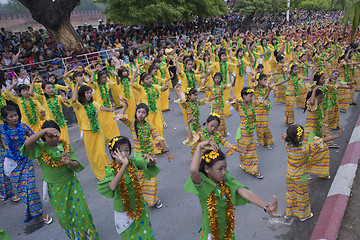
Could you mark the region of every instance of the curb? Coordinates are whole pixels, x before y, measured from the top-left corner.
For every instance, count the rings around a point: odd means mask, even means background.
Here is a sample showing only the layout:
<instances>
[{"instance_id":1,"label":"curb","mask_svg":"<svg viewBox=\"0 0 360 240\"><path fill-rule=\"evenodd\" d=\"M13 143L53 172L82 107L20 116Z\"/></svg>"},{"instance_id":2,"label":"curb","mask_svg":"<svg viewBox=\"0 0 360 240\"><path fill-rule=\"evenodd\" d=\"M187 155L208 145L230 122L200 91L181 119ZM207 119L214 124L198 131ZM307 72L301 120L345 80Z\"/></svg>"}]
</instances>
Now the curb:
<instances>
[{"instance_id":1,"label":"curb","mask_svg":"<svg viewBox=\"0 0 360 240\"><path fill-rule=\"evenodd\" d=\"M343 157L333 182L331 186L324 204L315 227L312 233L310 240L336 240L348 202L359 161L360 157L360 116L359 116Z\"/></svg>"}]
</instances>

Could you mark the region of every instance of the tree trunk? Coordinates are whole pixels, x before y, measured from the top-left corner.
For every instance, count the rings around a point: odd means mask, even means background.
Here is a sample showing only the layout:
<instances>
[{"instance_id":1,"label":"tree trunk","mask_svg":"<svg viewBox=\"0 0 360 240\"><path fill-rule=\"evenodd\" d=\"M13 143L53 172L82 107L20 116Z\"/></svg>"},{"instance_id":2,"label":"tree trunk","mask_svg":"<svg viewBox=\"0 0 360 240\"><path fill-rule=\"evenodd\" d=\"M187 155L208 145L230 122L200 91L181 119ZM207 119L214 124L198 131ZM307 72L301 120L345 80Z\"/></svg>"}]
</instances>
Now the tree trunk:
<instances>
[{"instance_id":1,"label":"tree trunk","mask_svg":"<svg viewBox=\"0 0 360 240\"><path fill-rule=\"evenodd\" d=\"M83 45L82 47L81 41L78 35L72 26L69 20L65 20L59 28L55 30L45 26L45 27L53 39L64 46L69 46L72 44L74 44L77 50L82 51L83 49Z\"/></svg>"}]
</instances>

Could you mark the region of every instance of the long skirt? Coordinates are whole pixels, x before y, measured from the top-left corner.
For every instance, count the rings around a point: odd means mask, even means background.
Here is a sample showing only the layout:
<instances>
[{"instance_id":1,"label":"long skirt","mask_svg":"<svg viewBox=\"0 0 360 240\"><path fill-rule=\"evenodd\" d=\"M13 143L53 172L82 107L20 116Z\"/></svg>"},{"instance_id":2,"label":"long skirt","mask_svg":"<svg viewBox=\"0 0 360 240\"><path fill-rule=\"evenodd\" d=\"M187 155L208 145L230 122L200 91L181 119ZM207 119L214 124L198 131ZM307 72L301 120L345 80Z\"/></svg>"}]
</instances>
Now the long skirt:
<instances>
[{"instance_id":1,"label":"long skirt","mask_svg":"<svg viewBox=\"0 0 360 240\"><path fill-rule=\"evenodd\" d=\"M244 171L252 175L256 175L258 172L258 161L255 143L254 138L254 134L249 135L245 129L241 129L241 138L237 139L238 147L239 148L247 152L246 153L246 154L239 153L239 156L242 167Z\"/></svg>"},{"instance_id":2,"label":"long skirt","mask_svg":"<svg viewBox=\"0 0 360 240\"><path fill-rule=\"evenodd\" d=\"M320 148L316 151L310 153L307 170L309 174L310 173L316 174L319 177L327 177L331 174L329 173L330 165L330 151L325 142L323 148Z\"/></svg>"},{"instance_id":3,"label":"long skirt","mask_svg":"<svg viewBox=\"0 0 360 240\"><path fill-rule=\"evenodd\" d=\"M118 128L116 120L114 118L114 114L113 112L99 111L98 116L99 122L102 129L105 140L105 144L109 143L111 139L115 137L120 136L119 128Z\"/></svg>"},{"instance_id":4,"label":"long skirt","mask_svg":"<svg viewBox=\"0 0 360 240\"><path fill-rule=\"evenodd\" d=\"M266 145L270 146L274 144L273 137L271 131L269 127L269 110L265 110L264 106L260 106L256 108L256 115L257 121L256 130L257 140L260 144L262 146L266 146Z\"/></svg>"},{"instance_id":5,"label":"long skirt","mask_svg":"<svg viewBox=\"0 0 360 240\"><path fill-rule=\"evenodd\" d=\"M144 202L143 207L143 213L139 219L138 220L134 220L128 228L120 234L121 238L121 240L133 240L137 239L150 240L155 240L155 238L150 219L147 205ZM120 227L122 226L118 225L122 223L117 221L117 212L115 212L115 223L116 229L122 228Z\"/></svg>"},{"instance_id":6,"label":"long skirt","mask_svg":"<svg viewBox=\"0 0 360 240\"><path fill-rule=\"evenodd\" d=\"M329 128L335 130L333 129L338 129L340 127L339 110L338 104L337 104L330 110L328 110L328 122Z\"/></svg>"},{"instance_id":7,"label":"long skirt","mask_svg":"<svg viewBox=\"0 0 360 240\"><path fill-rule=\"evenodd\" d=\"M82 188L78 180L76 175L74 174L73 178L61 183L48 183L48 192L50 197L50 201L58 219L60 225L64 230L69 239L77 239L81 240L94 239L99 239L99 235L93 223L93 220L87 204L85 198Z\"/></svg>"},{"instance_id":8,"label":"long skirt","mask_svg":"<svg viewBox=\"0 0 360 240\"><path fill-rule=\"evenodd\" d=\"M90 130L84 130L83 133L83 137L85 148L90 165L95 175L98 180L104 180L105 172L105 166L109 166L109 161L105 151L105 144L101 129L99 133L94 133Z\"/></svg>"},{"instance_id":9,"label":"long skirt","mask_svg":"<svg viewBox=\"0 0 360 240\"><path fill-rule=\"evenodd\" d=\"M349 104L351 103L351 94L350 89L346 89L340 88L338 90L338 99L339 109L346 110L349 108Z\"/></svg>"},{"instance_id":10,"label":"long skirt","mask_svg":"<svg viewBox=\"0 0 360 240\"><path fill-rule=\"evenodd\" d=\"M4 149L1 147L0 148L0 196L2 196L4 197L4 201L6 201L13 196L14 196L14 193L12 191L12 184L9 177L7 177L4 173ZM0 144L1 145L1 142Z\"/></svg>"},{"instance_id":11,"label":"long skirt","mask_svg":"<svg viewBox=\"0 0 360 240\"><path fill-rule=\"evenodd\" d=\"M223 109L220 109L216 103L212 103L211 112L219 115L220 117L220 124L218 128L217 127L217 132L222 135L226 137L227 131L225 120L225 113L224 115L225 103Z\"/></svg>"},{"instance_id":12,"label":"long skirt","mask_svg":"<svg viewBox=\"0 0 360 240\"><path fill-rule=\"evenodd\" d=\"M305 108L306 97L309 91L309 88L306 86L302 86L300 83L299 85L299 89L300 93L298 97L296 97L296 106L299 108Z\"/></svg>"},{"instance_id":13,"label":"long skirt","mask_svg":"<svg viewBox=\"0 0 360 240\"><path fill-rule=\"evenodd\" d=\"M298 179L288 178L287 176L286 181L287 190L286 195L286 216L290 217L291 216L295 216L301 219L304 218L309 217L311 214L310 202L309 197L308 186L307 182L303 182Z\"/></svg>"},{"instance_id":14,"label":"long skirt","mask_svg":"<svg viewBox=\"0 0 360 240\"><path fill-rule=\"evenodd\" d=\"M147 118L147 120L153 124L157 131L160 136L163 137L164 135L163 118L161 109L157 109L159 110L154 113L150 112ZM155 145L154 148L154 153L157 154L161 153L161 149L159 146ZM184 109L185 113L186 115L186 111Z\"/></svg>"},{"instance_id":15,"label":"long skirt","mask_svg":"<svg viewBox=\"0 0 360 240\"><path fill-rule=\"evenodd\" d=\"M224 104L224 110L223 108L224 113L225 118L226 117L230 117L230 104ZM223 97L225 103L227 100L230 96L230 87L229 89L225 89L223 92Z\"/></svg>"},{"instance_id":16,"label":"long skirt","mask_svg":"<svg viewBox=\"0 0 360 240\"><path fill-rule=\"evenodd\" d=\"M157 183L157 178L155 177L149 179L145 179L144 174L142 170L139 170L137 175L142 188L142 192L144 199L148 206L153 206L157 203L159 199Z\"/></svg>"},{"instance_id":17,"label":"long skirt","mask_svg":"<svg viewBox=\"0 0 360 240\"><path fill-rule=\"evenodd\" d=\"M276 99L276 103L285 103L286 101L286 83L281 85L280 85L275 88L274 92ZM282 79L278 80L281 81L282 81Z\"/></svg>"},{"instance_id":18,"label":"long skirt","mask_svg":"<svg viewBox=\"0 0 360 240\"><path fill-rule=\"evenodd\" d=\"M33 164L31 160L27 159L27 160L20 163L18 161L18 165L11 174L10 179L23 202L24 202L26 209L24 222L28 222L40 216L43 212L43 205L41 201L39 193L36 188L35 181L35 175L34 168Z\"/></svg>"},{"instance_id":19,"label":"long skirt","mask_svg":"<svg viewBox=\"0 0 360 240\"><path fill-rule=\"evenodd\" d=\"M285 123L291 125L289 124L293 124L295 121L295 113L294 109L295 101L295 94L294 92L290 92L290 94L287 94L286 97L285 115Z\"/></svg>"},{"instance_id":20,"label":"long skirt","mask_svg":"<svg viewBox=\"0 0 360 240\"><path fill-rule=\"evenodd\" d=\"M245 76L241 77L237 74L236 73L236 78L234 88L234 94L233 92L234 98L239 99L241 99L241 92L244 87L244 77Z\"/></svg>"}]
</instances>

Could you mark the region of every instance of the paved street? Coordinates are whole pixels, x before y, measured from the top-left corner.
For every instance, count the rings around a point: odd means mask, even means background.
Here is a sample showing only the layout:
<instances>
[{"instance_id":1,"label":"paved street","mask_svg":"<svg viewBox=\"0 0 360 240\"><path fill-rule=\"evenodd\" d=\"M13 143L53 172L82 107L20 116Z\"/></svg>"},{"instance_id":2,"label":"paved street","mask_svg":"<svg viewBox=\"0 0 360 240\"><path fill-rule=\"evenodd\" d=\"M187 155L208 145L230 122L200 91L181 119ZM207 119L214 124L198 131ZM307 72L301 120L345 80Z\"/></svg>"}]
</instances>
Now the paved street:
<instances>
[{"instance_id":1,"label":"paved street","mask_svg":"<svg viewBox=\"0 0 360 240\"><path fill-rule=\"evenodd\" d=\"M199 231L201 224L201 209L197 197L184 191L183 186L189 176L190 149L182 144L186 137L185 126L179 105L173 102L175 95L172 91L170 95L171 101L170 106L172 110L163 114L168 127L165 131L165 138L172 153L177 155L177 159L169 164L164 154L158 157L158 165L161 169L158 178L159 193L164 206L160 209L149 209L156 239L161 240L175 239L184 240L199 239ZM332 181L319 179L315 175L309 183L311 205L314 218L302 223L297 220L287 221L283 218L272 218L261 209L250 204L236 208L236 222L235 231L236 239L309 239ZM279 213L283 214L285 210L285 199L286 187L285 183L286 169L286 155L283 141L280 138L280 134L285 132L286 128L284 121L284 104L275 104L275 99L271 93L272 107L270 115L270 125L275 141L274 149L270 151L265 147L258 147L259 171L265 176L261 181L247 174L238 167L239 159L237 154L228 157L228 170L233 177L250 188L266 201L271 201L273 193L278 197L279 207ZM79 160L85 165L86 169L78 175L84 191L88 204L101 239L118 239L114 226L112 199L108 199L97 193L97 181L88 163L84 147L77 126L69 127L70 140ZM5 230L11 238L16 240L43 239L67 239L57 220L49 202L44 204L45 210L53 216L54 221L50 226L45 226L40 222L35 220L27 224L23 224L24 210L22 202L14 203L9 201L5 204L0 203L1 228ZM359 114L359 106L350 106L348 114L341 113L341 122L345 127L345 132L341 139L334 141L342 146L339 150L331 150L331 177L333 178L351 134L353 126ZM226 138L233 144L240 119L237 112L232 108L232 116L226 119L227 129L232 134ZM305 125L306 113L301 109L296 108L296 123ZM41 170L35 161L37 187L42 193L41 176ZM208 116L210 110L209 106L201 106L200 122L204 122ZM119 128L122 135L130 137L130 131L119 121ZM359 96L356 92L356 102L359 102ZM200 93L199 98L204 97L204 93Z\"/></svg>"}]
</instances>

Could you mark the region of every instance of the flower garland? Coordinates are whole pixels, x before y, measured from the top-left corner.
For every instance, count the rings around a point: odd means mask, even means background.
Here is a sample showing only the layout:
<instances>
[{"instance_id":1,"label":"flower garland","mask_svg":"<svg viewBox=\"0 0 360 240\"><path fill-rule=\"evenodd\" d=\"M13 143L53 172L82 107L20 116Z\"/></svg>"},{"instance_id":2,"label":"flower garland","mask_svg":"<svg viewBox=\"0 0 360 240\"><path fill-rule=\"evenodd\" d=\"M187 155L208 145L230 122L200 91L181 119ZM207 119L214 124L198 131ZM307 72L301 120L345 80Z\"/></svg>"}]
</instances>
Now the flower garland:
<instances>
[{"instance_id":1,"label":"flower garland","mask_svg":"<svg viewBox=\"0 0 360 240\"><path fill-rule=\"evenodd\" d=\"M52 167L59 168L63 166L63 163L60 161L53 161L49 155L47 153L45 147L42 149L41 158L46 164L51 166ZM61 140L58 142L61 142L63 146L64 152L66 151L69 152L69 145L65 142Z\"/></svg>"},{"instance_id":2,"label":"flower garland","mask_svg":"<svg viewBox=\"0 0 360 240\"><path fill-rule=\"evenodd\" d=\"M286 53L287 55L291 53L291 49L290 44L291 46L291 41L292 40L286 42Z\"/></svg>"},{"instance_id":3,"label":"flower garland","mask_svg":"<svg viewBox=\"0 0 360 240\"><path fill-rule=\"evenodd\" d=\"M324 96L323 101L323 105L325 110L329 109L328 108L328 90L329 90L327 86L325 84L321 87L323 87Z\"/></svg>"},{"instance_id":4,"label":"flower garland","mask_svg":"<svg viewBox=\"0 0 360 240\"><path fill-rule=\"evenodd\" d=\"M101 83L97 82L99 90L100 90L100 95L103 102L103 105L108 108L111 108L110 96L109 93L108 88L106 83Z\"/></svg>"},{"instance_id":5,"label":"flower garland","mask_svg":"<svg viewBox=\"0 0 360 240\"><path fill-rule=\"evenodd\" d=\"M23 96L21 96L21 104L25 112L25 114L28 120L31 125L35 125L38 121L36 110L36 108L33 100L31 99L33 98L29 98L29 105L31 113L30 115L28 107L27 102Z\"/></svg>"},{"instance_id":6,"label":"flower garland","mask_svg":"<svg viewBox=\"0 0 360 240\"><path fill-rule=\"evenodd\" d=\"M188 86L190 88L195 88L195 80L194 75L192 71L190 71L190 73L186 70L184 70L185 75L186 75Z\"/></svg>"},{"instance_id":7,"label":"flower garland","mask_svg":"<svg viewBox=\"0 0 360 240\"><path fill-rule=\"evenodd\" d=\"M197 132L200 125L199 118L199 116L200 114L198 101L196 101L192 103L189 102L189 105L191 109L192 115L194 122L195 128L194 126L194 131Z\"/></svg>"},{"instance_id":8,"label":"flower garland","mask_svg":"<svg viewBox=\"0 0 360 240\"><path fill-rule=\"evenodd\" d=\"M166 76L166 71L160 67L159 66L159 70L161 74L161 78L164 79Z\"/></svg>"},{"instance_id":9,"label":"flower garland","mask_svg":"<svg viewBox=\"0 0 360 240\"><path fill-rule=\"evenodd\" d=\"M47 104L53 115L56 123L60 126L60 128L64 127L66 124L63 113L62 112L60 108L60 106L58 100L58 96L56 94L51 101L51 98L46 98ZM56 92L56 87L55 89L55 94Z\"/></svg>"},{"instance_id":10,"label":"flower garland","mask_svg":"<svg viewBox=\"0 0 360 240\"><path fill-rule=\"evenodd\" d=\"M318 106L316 110L317 118L318 118L316 131L315 135L321 138L322 136L321 128L322 128L323 121L324 115L323 110L321 106Z\"/></svg>"},{"instance_id":11,"label":"flower garland","mask_svg":"<svg viewBox=\"0 0 360 240\"><path fill-rule=\"evenodd\" d=\"M221 150L220 138L218 136L216 132L213 132L213 134L215 142L220 150ZM205 140L209 140L210 137L206 127L204 127L203 132Z\"/></svg>"},{"instance_id":12,"label":"flower garland","mask_svg":"<svg viewBox=\"0 0 360 240\"><path fill-rule=\"evenodd\" d=\"M144 59L143 58L139 58L138 56L137 60L138 64L143 64L144 63Z\"/></svg>"},{"instance_id":13,"label":"flower garland","mask_svg":"<svg viewBox=\"0 0 360 240\"><path fill-rule=\"evenodd\" d=\"M252 68L255 68L257 64L258 57L256 56L255 52L257 52L257 50L252 50L252 58L254 58L254 62Z\"/></svg>"},{"instance_id":14,"label":"flower garland","mask_svg":"<svg viewBox=\"0 0 360 240\"><path fill-rule=\"evenodd\" d=\"M226 240L230 240L232 237L234 232L235 220L234 214L235 210L233 203L231 201L231 195L230 188L223 183L225 182L221 182L217 185L220 189L221 193L223 193L226 198L227 206L226 212L225 216L226 216L227 225L225 230L225 234L222 239ZM208 198L207 201L207 206L209 217L209 223L211 231L212 239L216 239L216 240L220 239L220 231L217 219L218 216L216 207L217 205L217 200L216 196L214 192L212 192Z\"/></svg>"},{"instance_id":15,"label":"flower garland","mask_svg":"<svg viewBox=\"0 0 360 240\"><path fill-rule=\"evenodd\" d=\"M309 67L307 63L305 61L303 64L303 69L305 77L307 77L309 73Z\"/></svg>"},{"instance_id":16,"label":"flower garland","mask_svg":"<svg viewBox=\"0 0 360 240\"><path fill-rule=\"evenodd\" d=\"M330 100L329 108L328 108L331 112L333 109L333 107L337 105L337 100L338 92L336 88L334 88L336 87L332 88L332 96Z\"/></svg>"},{"instance_id":17,"label":"flower garland","mask_svg":"<svg viewBox=\"0 0 360 240\"><path fill-rule=\"evenodd\" d=\"M243 58L241 57L242 58L237 57L236 58L241 60L241 66L239 68L239 76L242 77L244 76L244 71L245 73Z\"/></svg>"},{"instance_id":18,"label":"flower garland","mask_svg":"<svg viewBox=\"0 0 360 240\"><path fill-rule=\"evenodd\" d=\"M159 98L160 94L155 90L153 85L151 84L150 86L144 85L143 84L146 94L147 94L147 98L150 111L150 112L155 113L157 110L156 100Z\"/></svg>"},{"instance_id":19,"label":"flower garland","mask_svg":"<svg viewBox=\"0 0 360 240\"><path fill-rule=\"evenodd\" d=\"M300 93L299 91L299 87L298 82L299 82L298 75L293 76L292 74L291 79L293 83L294 87L295 96L298 97Z\"/></svg>"},{"instance_id":20,"label":"flower garland","mask_svg":"<svg viewBox=\"0 0 360 240\"><path fill-rule=\"evenodd\" d=\"M226 61L224 62L224 66L223 68L223 64L220 60L219 64L220 66L220 72L223 78L222 83L223 84L225 84L225 86L228 82L228 66Z\"/></svg>"},{"instance_id":21,"label":"flower garland","mask_svg":"<svg viewBox=\"0 0 360 240\"><path fill-rule=\"evenodd\" d=\"M132 185L135 192L134 192L136 204L136 212L133 211L130 206L130 199L127 186L124 175L119 183L120 187L121 198L123 205L123 207L127 216L132 219L137 220L141 217L143 211L143 207L142 194L141 187L138 179L137 176L136 170L132 163L130 159L127 167L127 171L131 180ZM111 168L114 169L116 175L118 173L119 169L119 168L115 161L111 164Z\"/></svg>"},{"instance_id":22,"label":"flower garland","mask_svg":"<svg viewBox=\"0 0 360 240\"><path fill-rule=\"evenodd\" d=\"M115 76L111 71L115 70L116 67L114 66L109 66L108 68L108 72L110 76L110 77L115 78Z\"/></svg>"},{"instance_id":23,"label":"flower garland","mask_svg":"<svg viewBox=\"0 0 360 240\"><path fill-rule=\"evenodd\" d=\"M20 150L17 149L16 142L13 141L16 140L12 137L14 136L18 136L18 141L20 144L19 148L24 143L26 139L26 135L25 131L23 127L25 124L17 122L16 126L15 133L14 135L11 134L11 130L9 126L5 121L3 125L4 129L4 135L7 136L3 138L4 142L5 148L8 147L9 151L5 151L5 157L8 157L14 160L18 163L20 163L26 160L27 158L21 156ZM9 153L10 151L11 155Z\"/></svg>"},{"instance_id":24,"label":"flower garland","mask_svg":"<svg viewBox=\"0 0 360 240\"><path fill-rule=\"evenodd\" d=\"M267 111L270 111L272 108L269 97L269 95L266 99L268 100L269 104L265 105L264 106ZM259 84L258 86L258 92L261 98L264 96L264 93L263 93L261 88ZM268 90L268 87L267 86L263 87L265 88L265 94Z\"/></svg>"},{"instance_id":25,"label":"flower garland","mask_svg":"<svg viewBox=\"0 0 360 240\"><path fill-rule=\"evenodd\" d=\"M253 123L251 128L249 124L249 119L248 115L247 110L242 101L241 100L240 104L244 112L245 118L245 122L246 132L251 135L253 134L256 126L256 117L255 108L251 105L253 104L249 103L249 106L252 112L253 116Z\"/></svg>"},{"instance_id":26,"label":"flower garland","mask_svg":"<svg viewBox=\"0 0 360 240\"><path fill-rule=\"evenodd\" d=\"M205 70L204 68L204 74L205 74L209 73L207 71L208 67L212 66L211 65L211 62L209 61L204 61L205 64L204 65Z\"/></svg>"},{"instance_id":27,"label":"flower garland","mask_svg":"<svg viewBox=\"0 0 360 240\"><path fill-rule=\"evenodd\" d=\"M131 76L133 73L133 68L136 68L136 64L130 63L129 63Z\"/></svg>"},{"instance_id":28,"label":"flower garland","mask_svg":"<svg viewBox=\"0 0 360 240\"><path fill-rule=\"evenodd\" d=\"M220 108L218 109L222 109L224 108L223 93L223 86L220 82L219 88L220 86L220 92L219 92L221 96L220 99L216 98L215 101L217 105ZM217 91L215 82L214 82L213 86L213 90L212 88L214 96L215 96L217 95Z\"/></svg>"},{"instance_id":29,"label":"flower garland","mask_svg":"<svg viewBox=\"0 0 360 240\"><path fill-rule=\"evenodd\" d=\"M141 153L144 154L151 154L151 150L149 144L146 144L146 147L145 144L144 133L141 127L139 122L137 122L138 136L139 141L140 143ZM150 129L149 125L145 120L144 122L145 131L147 142L151 141L150 140Z\"/></svg>"},{"instance_id":30,"label":"flower garland","mask_svg":"<svg viewBox=\"0 0 360 240\"><path fill-rule=\"evenodd\" d=\"M320 56L318 56L317 59L318 62L320 66L319 65L319 70L322 71L324 71L324 68L322 58L321 60ZM322 56L323 58L323 54L322 52Z\"/></svg>"},{"instance_id":31,"label":"flower garland","mask_svg":"<svg viewBox=\"0 0 360 240\"><path fill-rule=\"evenodd\" d=\"M349 82L350 77L349 72L349 68L347 64L344 64L345 74L345 82Z\"/></svg>"},{"instance_id":32,"label":"flower garland","mask_svg":"<svg viewBox=\"0 0 360 240\"><path fill-rule=\"evenodd\" d=\"M121 82L122 82L123 87L123 91L125 95L126 98L130 98L130 87L129 89L130 82L128 77L124 77L126 78L123 78Z\"/></svg>"},{"instance_id":33,"label":"flower garland","mask_svg":"<svg viewBox=\"0 0 360 240\"><path fill-rule=\"evenodd\" d=\"M100 129L99 124L99 122L97 116L97 112L92 102L87 103L89 104L82 103L82 106L83 104L85 111L86 109L87 116L90 121L91 129L93 133L98 133Z\"/></svg>"},{"instance_id":34,"label":"flower garland","mask_svg":"<svg viewBox=\"0 0 360 240\"><path fill-rule=\"evenodd\" d=\"M271 54L270 50L268 53L264 55L264 59L267 60L270 58ZM266 46L262 46L263 52L264 53L266 53L268 51L268 47Z\"/></svg>"},{"instance_id":35,"label":"flower garland","mask_svg":"<svg viewBox=\"0 0 360 240\"><path fill-rule=\"evenodd\" d=\"M0 109L5 106L6 103L5 100L1 94L0 95Z\"/></svg>"}]
</instances>

